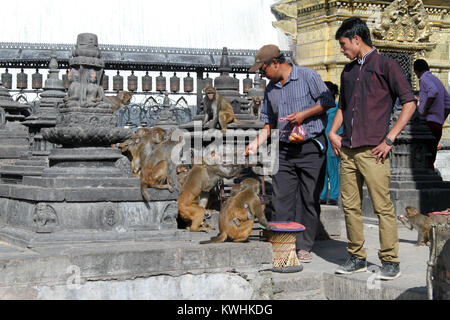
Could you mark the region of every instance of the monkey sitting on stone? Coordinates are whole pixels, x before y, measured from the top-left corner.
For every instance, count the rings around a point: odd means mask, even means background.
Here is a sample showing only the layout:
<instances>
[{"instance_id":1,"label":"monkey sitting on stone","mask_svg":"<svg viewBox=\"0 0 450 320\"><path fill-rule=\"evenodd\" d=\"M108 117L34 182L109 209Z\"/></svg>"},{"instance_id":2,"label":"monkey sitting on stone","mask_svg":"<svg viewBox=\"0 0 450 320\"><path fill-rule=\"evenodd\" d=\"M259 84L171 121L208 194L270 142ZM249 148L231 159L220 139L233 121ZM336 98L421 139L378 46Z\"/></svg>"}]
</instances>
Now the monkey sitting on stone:
<instances>
[{"instance_id":1,"label":"monkey sitting on stone","mask_svg":"<svg viewBox=\"0 0 450 320\"><path fill-rule=\"evenodd\" d=\"M432 223L432 219L428 216L420 214L416 208L411 206L407 206L405 210L405 214L398 216L398 220L410 230L416 229L418 232L418 238L415 246L422 246L430 244L430 240L429 233Z\"/></svg>"},{"instance_id":2,"label":"monkey sitting on stone","mask_svg":"<svg viewBox=\"0 0 450 320\"><path fill-rule=\"evenodd\" d=\"M208 164L194 165L183 180L183 188L178 198L178 207L179 215L188 225L187 229L191 231L207 231L212 228L204 222L205 214L207 210L205 209L209 198L209 193L218 182L223 178L229 179L237 175L244 167L243 165L238 165L229 167L225 167L217 163L209 165ZM219 157L213 154L213 157Z\"/></svg>"},{"instance_id":3,"label":"monkey sitting on stone","mask_svg":"<svg viewBox=\"0 0 450 320\"><path fill-rule=\"evenodd\" d=\"M220 232L218 236L214 237L207 241L199 242L202 244L223 242L231 238L234 242L243 242L247 240L252 231L255 217L257 217L260 224L269 230L273 227L269 225L264 214L260 200L258 196L259 190L259 181L253 178L248 178L233 187L231 191L231 197L225 201L219 215L219 228Z\"/></svg>"},{"instance_id":4,"label":"monkey sitting on stone","mask_svg":"<svg viewBox=\"0 0 450 320\"><path fill-rule=\"evenodd\" d=\"M227 124L232 122L237 123L243 123L236 119L231 104L220 94L217 91L213 86L208 86L204 88L205 94L203 101L203 108L205 115L202 124L204 127L209 120L209 129L215 129L219 122L222 133L225 133L227 128Z\"/></svg>"},{"instance_id":5,"label":"monkey sitting on stone","mask_svg":"<svg viewBox=\"0 0 450 320\"><path fill-rule=\"evenodd\" d=\"M106 96L112 104L112 108L113 112L114 112L127 105L130 103L132 96L130 92L126 91L121 91L115 96Z\"/></svg>"}]
</instances>

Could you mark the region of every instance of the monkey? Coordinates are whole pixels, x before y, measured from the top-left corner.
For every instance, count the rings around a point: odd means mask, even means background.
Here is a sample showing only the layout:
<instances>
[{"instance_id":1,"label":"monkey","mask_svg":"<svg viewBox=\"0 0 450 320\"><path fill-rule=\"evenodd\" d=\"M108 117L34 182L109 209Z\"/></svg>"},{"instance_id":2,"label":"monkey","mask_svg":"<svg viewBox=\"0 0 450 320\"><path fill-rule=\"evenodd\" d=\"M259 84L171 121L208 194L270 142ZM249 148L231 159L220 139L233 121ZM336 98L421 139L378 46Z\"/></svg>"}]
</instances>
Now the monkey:
<instances>
[{"instance_id":1,"label":"monkey","mask_svg":"<svg viewBox=\"0 0 450 320\"><path fill-rule=\"evenodd\" d=\"M217 243L226 241L229 238L236 242L243 242L247 240L252 230L255 217L257 217L260 224L266 229L271 230L273 227L269 225L263 211L261 202L258 196L259 190L259 181L253 178L248 178L233 187L231 191L231 196L224 204L219 215L219 235L211 238L210 240L200 242L200 244Z\"/></svg>"},{"instance_id":2,"label":"monkey","mask_svg":"<svg viewBox=\"0 0 450 320\"><path fill-rule=\"evenodd\" d=\"M207 210L205 209L207 204L209 193L218 182L220 179L225 178L229 179L237 175L244 167L243 165L239 165L228 167L224 167L219 164L214 164L210 165L206 164L196 164L193 167L185 178L183 188L178 198L178 206L179 216L190 225L186 228L191 231L207 231L212 228L204 222L205 214Z\"/></svg>"},{"instance_id":3,"label":"monkey","mask_svg":"<svg viewBox=\"0 0 450 320\"><path fill-rule=\"evenodd\" d=\"M146 201L150 201L150 196L146 188L150 187L160 189L167 189L171 192L175 191L173 184L178 190L178 186L176 183L176 167L171 158L171 154L174 147L182 141L183 136L179 137L178 141L172 141L173 132L169 133L168 138L157 145L150 153L146 155L145 159L141 159L141 170L140 174L141 186L141 193Z\"/></svg>"},{"instance_id":4,"label":"monkey","mask_svg":"<svg viewBox=\"0 0 450 320\"><path fill-rule=\"evenodd\" d=\"M232 122L237 123L244 123L236 119L231 104L220 94L216 90L213 86L208 86L204 88L205 94L203 101L205 115L202 124L204 127L209 120L209 129L215 129L219 122L222 133L226 133L227 128L227 124Z\"/></svg>"},{"instance_id":5,"label":"monkey","mask_svg":"<svg viewBox=\"0 0 450 320\"><path fill-rule=\"evenodd\" d=\"M411 206L405 207L405 212L404 216L402 215L398 216L398 220L410 230L416 229L418 232L418 238L415 246L422 246L430 244L430 240L429 233L432 223L432 219L428 216L420 214L416 208Z\"/></svg>"},{"instance_id":6,"label":"monkey","mask_svg":"<svg viewBox=\"0 0 450 320\"><path fill-rule=\"evenodd\" d=\"M257 117L257 119L260 119L260 114L262 103L262 102L264 98L260 96L253 96L251 101L250 104L250 111L252 115Z\"/></svg>"},{"instance_id":7,"label":"monkey","mask_svg":"<svg viewBox=\"0 0 450 320\"><path fill-rule=\"evenodd\" d=\"M188 165L181 164L176 167L177 177L179 188L182 189L186 181L190 170Z\"/></svg>"},{"instance_id":8,"label":"monkey","mask_svg":"<svg viewBox=\"0 0 450 320\"><path fill-rule=\"evenodd\" d=\"M112 104L112 108L113 112L114 112L127 105L130 103L132 96L131 92L125 91L121 91L115 96L106 96Z\"/></svg>"},{"instance_id":9,"label":"monkey","mask_svg":"<svg viewBox=\"0 0 450 320\"><path fill-rule=\"evenodd\" d=\"M131 170L134 176L139 176L141 169L141 162L147 158L150 154L156 145L163 141L167 131L159 127L153 127L151 128L139 128L130 138L123 142L119 144L119 148L121 148L122 152L128 157L131 163Z\"/></svg>"}]
</instances>

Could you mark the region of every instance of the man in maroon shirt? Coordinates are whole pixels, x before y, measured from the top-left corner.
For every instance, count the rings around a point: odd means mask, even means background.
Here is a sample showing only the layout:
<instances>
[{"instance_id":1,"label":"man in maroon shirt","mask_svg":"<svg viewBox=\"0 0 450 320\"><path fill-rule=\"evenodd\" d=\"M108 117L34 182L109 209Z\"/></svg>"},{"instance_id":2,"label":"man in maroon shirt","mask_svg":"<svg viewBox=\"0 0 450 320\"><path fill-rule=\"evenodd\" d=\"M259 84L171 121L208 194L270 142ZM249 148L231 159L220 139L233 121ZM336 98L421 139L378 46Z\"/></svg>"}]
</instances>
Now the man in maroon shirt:
<instances>
[{"instance_id":1,"label":"man in maroon shirt","mask_svg":"<svg viewBox=\"0 0 450 320\"><path fill-rule=\"evenodd\" d=\"M344 21L336 33L342 52L346 57L353 61L346 65L341 75L339 107L329 133L329 139L335 154L341 158L340 167L341 195L346 224L348 243L347 250L351 258L335 271L340 274L350 274L367 270L362 217L362 186L366 183L373 205L374 211L379 220L380 249L378 255L382 265L377 278L385 280L394 279L400 276L398 253L399 245L395 212L389 195L390 173L389 161L385 161L395 139L410 119L416 108L415 99L411 87L397 62L380 55L372 44L368 27L360 18L349 18ZM390 131L389 122L394 103L398 97L403 107L398 119ZM336 132L343 123L344 130L341 137Z\"/></svg>"}]
</instances>

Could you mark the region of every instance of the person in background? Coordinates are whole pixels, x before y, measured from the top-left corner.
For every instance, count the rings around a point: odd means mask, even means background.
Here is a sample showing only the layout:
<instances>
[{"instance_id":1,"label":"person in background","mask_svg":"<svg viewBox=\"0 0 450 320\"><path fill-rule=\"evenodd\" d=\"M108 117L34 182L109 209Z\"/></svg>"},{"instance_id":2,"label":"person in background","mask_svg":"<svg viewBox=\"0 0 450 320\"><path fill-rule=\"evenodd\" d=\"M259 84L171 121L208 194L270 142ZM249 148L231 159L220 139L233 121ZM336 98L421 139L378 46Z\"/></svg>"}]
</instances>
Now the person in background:
<instances>
[{"instance_id":1,"label":"person in background","mask_svg":"<svg viewBox=\"0 0 450 320\"><path fill-rule=\"evenodd\" d=\"M430 168L434 169L434 161L435 163L439 142L442 136L442 128L449 111L450 111L450 96L441 81L428 70L430 70L427 62L421 58L415 61L413 66L414 72L419 79L419 85L420 89L419 94L419 100L418 109L419 113L425 116L427 125L435 139L434 140L431 146L431 155L429 164Z\"/></svg>"},{"instance_id":2,"label":"person in background","mask_svg":"<svg viewBox=\"0 0 450 320\"><path fill-rule=\"evenodd\" d=\"M339 192L339 187L340 183L339 178L339 159L334 153L329 140L328 135L330 129L338 108L338 102L335 100L339 92L338 86L332 82L328 81L324 81L326 85L334 97L336 106L332 108L330 108L327 112L328 121L326 126L325 133L327 137L328 147L327 151L326 170L325 182L320 197L320 204L337 205L337 203ZM337 134L342 134L342 126L337 132Z\"/></svg>"}]
</instances>

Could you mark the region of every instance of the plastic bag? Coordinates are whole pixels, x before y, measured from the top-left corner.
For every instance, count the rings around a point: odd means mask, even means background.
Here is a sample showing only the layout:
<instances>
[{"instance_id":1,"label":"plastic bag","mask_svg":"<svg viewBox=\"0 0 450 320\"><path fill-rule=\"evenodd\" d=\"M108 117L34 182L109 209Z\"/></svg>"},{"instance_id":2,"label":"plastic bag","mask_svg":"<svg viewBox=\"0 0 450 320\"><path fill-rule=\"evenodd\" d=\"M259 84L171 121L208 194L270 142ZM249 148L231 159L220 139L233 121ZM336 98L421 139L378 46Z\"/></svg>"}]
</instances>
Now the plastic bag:
<instances>
[{"instance_id":1,"label":"plastic bag","mask_svg":"<svg viewBox=\"0 0 450 320\"><path fill-rule=\"evenodd\" d=\"M300 143L304 141L306 136L306 133L302 125L300 125L296 124L290 132L289 141L295 143ZM279 118L279 121L283 122L288 120L284 117L285 118Z\"/></svg>"},{"instance_id":2,"label":"plastic bag","mask_svg":"<svg viewBox=\"0 0 450 320\"><path fill-rule=\"evenodd\" d=\"M305 139L306 134L304 129L302 125L298 125L296 124L292 130L290 135L288 139L289 139L290 142L299 143L303 142Z\"/></svg>"}]
</instances>

